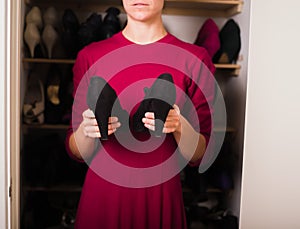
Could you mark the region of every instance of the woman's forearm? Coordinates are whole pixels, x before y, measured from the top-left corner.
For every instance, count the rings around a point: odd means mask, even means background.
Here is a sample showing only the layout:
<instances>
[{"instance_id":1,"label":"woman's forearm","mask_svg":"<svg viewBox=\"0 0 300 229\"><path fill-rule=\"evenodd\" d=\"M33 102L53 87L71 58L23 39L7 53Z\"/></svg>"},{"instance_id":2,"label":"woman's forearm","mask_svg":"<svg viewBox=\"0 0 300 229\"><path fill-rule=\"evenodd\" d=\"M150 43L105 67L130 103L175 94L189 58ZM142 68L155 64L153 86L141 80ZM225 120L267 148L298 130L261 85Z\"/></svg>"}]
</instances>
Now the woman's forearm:
<instances>
[{"instance_id":1,"label":"woman's forearm","mask_svg":"<svg viewBox=\"0 0 300 229\"><path fill-rule=\"evenodd\" d=\"M78 129L74 132L72 134L69 139L69 147L74 156L78 158L79 159L85 159L89 158L93 154L95 147L95 138L92 138L85 135L83 129L83 125L81 124Z\"/></svg>"},{"instance_id":2,"label":"woman's forearm","mask_svg":"<svg viewBox=\"0 0 300 229\"><path fill-rule=\"evenodd\" d=\"M194 129L186 119L181 115L180 116L180 126L174 133L173 131L173 135L179 147L181 153L184 157L192 162L195 162L203 157L206 147L206 141L204 136L196 131Z\"/></svg>"}]
</instances>

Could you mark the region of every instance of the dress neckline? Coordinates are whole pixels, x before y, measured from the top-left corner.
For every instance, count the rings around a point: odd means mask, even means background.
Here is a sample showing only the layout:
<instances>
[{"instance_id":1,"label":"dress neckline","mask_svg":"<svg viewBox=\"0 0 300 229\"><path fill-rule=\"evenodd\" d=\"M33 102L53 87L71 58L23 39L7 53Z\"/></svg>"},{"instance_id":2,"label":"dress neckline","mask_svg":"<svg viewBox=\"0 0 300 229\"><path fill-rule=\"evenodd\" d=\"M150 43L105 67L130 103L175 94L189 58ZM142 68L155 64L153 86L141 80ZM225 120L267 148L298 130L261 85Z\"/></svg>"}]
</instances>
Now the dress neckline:
<instances>
[{"instance_id":1,"label":"dress neckline","mask_svg":"<svg viewBox=\"0 0 300 229\"><path fill-rule=\"evenodd\" d=\"M169 33L168 33L161 38L156 41L150 43L144 44L142 44L136 43L132 41L125 37L122 31L121 31L118 33L114 35L118 38L118 40L124 44L129 45L131 44L143 46L151 45L157 43L167 43L171 41L173 38L174 40L174 36Z\"/></svg>"}]
</instances>

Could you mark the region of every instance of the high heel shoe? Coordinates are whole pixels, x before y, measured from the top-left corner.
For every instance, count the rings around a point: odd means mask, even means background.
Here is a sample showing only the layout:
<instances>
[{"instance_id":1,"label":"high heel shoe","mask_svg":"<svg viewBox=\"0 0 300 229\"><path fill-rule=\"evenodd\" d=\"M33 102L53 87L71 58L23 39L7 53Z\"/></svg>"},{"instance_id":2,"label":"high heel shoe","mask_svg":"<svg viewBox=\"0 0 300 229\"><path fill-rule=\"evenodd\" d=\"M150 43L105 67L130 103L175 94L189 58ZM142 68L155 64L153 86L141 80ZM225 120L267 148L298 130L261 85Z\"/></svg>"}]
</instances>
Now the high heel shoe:
<instances>
[{"instance_id":1,"label":"high heel shoe","mask_svg":"<svg viewBox=\"0 0 300 229\"><path fill-rule=\"evenodd\" d=\"M53 48L57 42L58 40L58 34L52 25L46 25L43 31L42 36L43 41L47 49L48 54L48 58L51 59L52 57L52 52Z\"/></svg>"},{"instance_id":2,"label":"high heel shoe","mask_svg":"<svg viewBox=\"0 0 300 229\"><path fill-rule=\"evenodd\" d=\"M26 25L26 28L24 34L24 39L29 48L32 59L34 56L35 47L40 43L41 39L39 31L37 25L33 23L30 23Z\"/></svg>"},{"instance_id":3,"label":"high heel shoe","mask_svg":"<svg viewBox=\"0 0 300 229\"><path fill-rule=\"evenodd\" d=\"M241 47L241 43L240 30L239 26L233 19L229 19L225 24L221 30L219 34L220 38L221 46L217 53L214 55L213 60L214 63L225 63L227 64L236 63Z\"/></svg>"},{"instance_id":4,"label":"high heel shoe","mask_svg":"<svg viewBox=\"0 0 300 229\"><path fill-rule=\"evenodd\" d=\"M24 117L23 121L28 124L40 124L44 123L45 98L44 97L44 87L37 73L32 73L29 77L28 84L25 95L23 109L23 113Z\"/></svg>"},{"instance_id":5,"label":"high heel shoe","mask_svg":"<svg viewBox=\"0 0 300 229\"><path fill-rule=\"evenodd\" d=\"M81 24L79 29L78 31L78 35L79 49L81 49L89 44L93 42L98 41L101 39L101 33L102 19L101 15L96 13L92 13L87 19L84 23Z\"/></svg>"},{"instance_id":6,"label":"high heel shoe","mask_svg":"<svg viewBox=\"0 0 300 229\"><path fill-rule=\"evenodd\" d=\"M46 25L52 25L55 29L58 25L58 14L57 10L53 7L49 7L49 9L48 7L44 13L43 18L45 26Z\"/></svg>"},{"instance_id":7,"label":"high heel shoe","mask_svg":"<svg viewBox=\"0 0 300 229\"><path fill-rule=\"evenodd\" d=\"M62 19L63 30L62 35L62 42L68 57L72 58L76 58L77 54L79 50L78 43L78 38L79 22L77 17L74 12L70 9L66 9L64 12Z\"/></svg>"},{"instance_id":8,"label":"high heel shoe","mask_svg":"<svg viewBox=\"0 0 300 229\"><path fill-rule=\"evenodd\" d=\"M199 31L197 35L197 37L194 43L195 44L206 49L211 58L213 58L216 53L220 48L220 41L219 34L219 30L215 22L210 18L206 20Z\"/></svg>"},{"instance_id":9,"label":"high heel shoe","mask_svg":"<svg viewBox=\"0 0 300 229\"><path fill-rule=\"evenodd\" d=\"M165 73L159 76L153 84L151 88L145 88L145 96L139 107L136 112L133 116L133 127L136 132L142 132L147 130L142 122L142 117L143 119L146 112L154 112L155 116L155 127L154 136L160 137L162 133L163 127L170 109L172 109L176 99L176 91L173 79L171 74Z\"/></svg>"},{"instance_id":10,"label":"high heel shoe","mask_svg":"<svg viewBox=\"0 0 300 229\"><path fill-rule=\"evenodd\" d=\"M26 18L26 23L27 25L31 23L35 24L36 25L38 29L42 29L43 25L42 16L40 9L36 6L35 6L27 13Z\"/></svg>"},{"instance_id":11,"label":"high heel shoe","mask_svg":"<svg viewBox=\"0 0 300 229\"><path fill-rule=\"evenodd\" d=\"M61 86L61 79L63 78L62 75L60 68L56 65L52 65L48 72L48 73L46 81L46 94L45 103L46 107L45 112L45 122L48 124L56 124L61 123L62 113L63 108L61 100L64 97L62 96L63 92Z\"/></svg>"},{"instance_id":12,"label":"high heel shoe","mask_svg":"<svg viewBox=\"0 0 300 229\"><path fill-rule=\"evenodd\" d=\"M122 124L126 124L125 123L129 116L127 112L122 108L119 100L115 91L103 78L97 76L91 77L90 83L88 89L87 100L87 104L90 109L94 112L100 131L101 136L101 140L108 140L108 121L109 117L116 116Z\"/></svg>"},{"instance_id":13,"label":"high heel shoe","mask_svg":"<svg viewBox=\"0 0 300 229\"><path fill-rule=\"evenodd\" d=\"M101 29L101 39L103 40L108 38L112 36L121 30L121 25L120 20L118 16L120 14L120 10L119 9L114 7L111 7L107 9L106 12L107 13L103 20L103 23Z\"/></svg>"}]
</instances>

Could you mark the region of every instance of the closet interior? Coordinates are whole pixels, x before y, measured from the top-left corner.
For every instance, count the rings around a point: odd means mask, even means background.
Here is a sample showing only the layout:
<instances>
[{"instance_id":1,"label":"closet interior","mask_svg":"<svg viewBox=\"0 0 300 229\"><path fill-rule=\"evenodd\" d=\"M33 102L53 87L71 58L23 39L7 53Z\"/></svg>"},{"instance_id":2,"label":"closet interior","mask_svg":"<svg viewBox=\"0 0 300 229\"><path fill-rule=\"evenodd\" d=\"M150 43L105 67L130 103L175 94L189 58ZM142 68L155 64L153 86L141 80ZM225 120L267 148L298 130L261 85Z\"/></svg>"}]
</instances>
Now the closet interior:
<instances>
[{"instance_id":1,"label":"closet interior","mask_svg":"<svg viewBox=\"0 0 300 229\"><path fill-rule=\"evenodd\" d=\"M120 19L121 27L125 25L126 19L120 0L55 0L51 1L43 0L24 0L22 4L23 17L22 64L22 104L21 149L20 156L21 160L20 219L21 228L73 228L79 198L87 167L86 163L79 163L71 159L66 153L64 143L66 132L68 128L71 115L72 97L72 68L78 51L78 47L74 47L71 28L67 31L62 19L70 9L76 16L80 26L74 30L84 29L83 25L94 12L95 20L103 20L109 14ZM230 212L228 202L232 197L235 186L233 176L236 159L236 152L232 152L232 142L236 135L236 127L228 125L224 128L216 126L214 130L216 135L225 133L225 138L220 153L210 168L205 173L198 173L197 168L186 167L182 172L183 195L186 207L186 215L189 228L237 228L238 222L238 216ZM172 32L172 26L178 26L169 18L174 16L185 17L200 17L205 19L211 18L226 22L233 16L242 13L243 2L236 0L165 0L164 14L168 20L168 27ZM237 62L238 55L235 60L227 61L214 61L216 69L215 77L222 91L224 84L221 82L231 78L239 77L241 67ZM97 36L99 40L110 36L111 29ZM194 34L197 34L202 25L200 24ZM40 12L42 21L38 21ZM80 47L87 45L82 42ZM232 114L227 113L227 118Z\"/></svg>"}]
</instances>

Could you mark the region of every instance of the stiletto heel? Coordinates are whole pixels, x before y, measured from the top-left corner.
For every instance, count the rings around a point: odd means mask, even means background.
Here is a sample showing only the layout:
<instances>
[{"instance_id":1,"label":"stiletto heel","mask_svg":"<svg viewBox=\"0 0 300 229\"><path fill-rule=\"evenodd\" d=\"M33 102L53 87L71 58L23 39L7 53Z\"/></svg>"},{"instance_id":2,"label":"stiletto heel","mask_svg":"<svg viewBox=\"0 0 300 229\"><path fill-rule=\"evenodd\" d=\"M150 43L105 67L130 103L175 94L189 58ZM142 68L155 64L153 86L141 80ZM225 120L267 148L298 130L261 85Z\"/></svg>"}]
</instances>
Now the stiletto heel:
<instances>
[{"instance_id":1,"label":"stiletto heel","mask_svg":"<svg viewBox=\"0 0 300 229\"><path fill-rule=\"evenodd\" d=\"M39 31L37 27L34 23L30 23L28 24L27 25L24 34L24 39L29 48L30 52L32 58L34 58L34 53L35 47L39 44L41 39Z\"/></svg>"},{"instance_id":2,"label":"stiletto heel","mask_svg":"<svg viewBox=\"0 0 300 229\"><path fill-rule=\"evenodd\" d=\"M162 133L163 127L167 117L169 111L175 103L176 97L176 91L173 80L172 75L168 74L169 73L164 73L159 76L150 88L145 88L145 96L138 109L133 116L133 126L134 130L138 132L147 131L142 122L142 118L143 118L146 112L154 112L155 116L155 130L154 132L155 136L160 137Z\"/></svg>"},{"instance_id":3,"label":"stiletto heel","mask_svg":"<svg viewBox=\"0 0 300 229\"><path fill-rule=\"evenodd\" d=\"M27 13L26 18L26 23L27 25L31 23L32 23L36 25L38 29L42 29L43 25L41 13L40 9L36 6L35 6Z\"/></svg>"},{"instance_id":4,"label":"stiletto heel","mask_svg":"<svg viewBox=\"0 0 300 229\"><path fill-rule=\"evenodd\" d=\"M115 91L104 79L100 77L95 76L91 78L90 83L88 89L87 100L87 104L90 109L94 112L100 131L101 136L101 140L108 140L108 121L109 117L114 116L118 117L119 121L123 123L127 120L129 116L127 112L123 110L120 104L119 100Z\"/></svg>"},{"instance_id":5,"label":"stiletto heel","mask_svg":"<svg viewBox=\"0 0 300 229\"><path fill-rule=\"evenodd\" d=\"M46 25L43 31L42 36L43 41L47 49L49 59L52 58L52 52L53 48L57 42L58 40L58 34L55 29L54 29L52 25Z\"/></svg>"}]
</instances>

